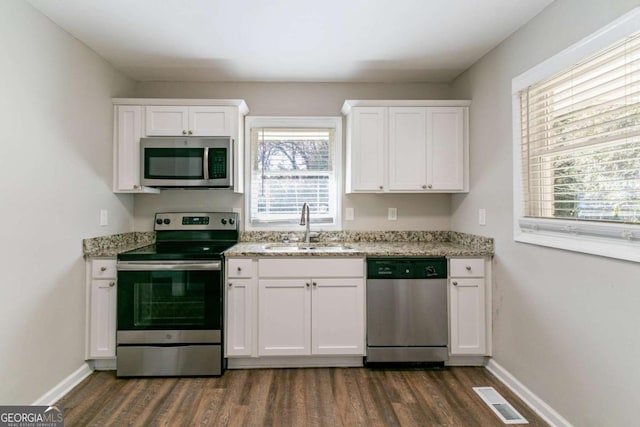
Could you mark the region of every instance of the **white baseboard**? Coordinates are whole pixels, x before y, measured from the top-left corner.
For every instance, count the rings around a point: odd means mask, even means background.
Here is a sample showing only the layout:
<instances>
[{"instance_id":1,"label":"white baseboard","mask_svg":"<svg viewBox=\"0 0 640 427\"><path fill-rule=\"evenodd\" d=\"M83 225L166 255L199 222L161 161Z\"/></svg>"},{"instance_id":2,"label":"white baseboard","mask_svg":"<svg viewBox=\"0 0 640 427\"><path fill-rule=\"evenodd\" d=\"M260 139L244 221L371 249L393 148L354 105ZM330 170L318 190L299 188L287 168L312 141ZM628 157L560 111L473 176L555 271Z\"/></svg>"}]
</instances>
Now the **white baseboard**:
<instances>
[{"instance_id":1,"label":"white baseboard","mask_svg":"<svg viewBox=\"0 0 640 427\"><path fill-rule=\"evenodd\" d=\"M89 364L85 362L83 365L35 401L32 405L52 405L59 400L83 380L89 376L94 371Z\"/></svg>"},{"instance_id":2,"label":"white baseboard","mask_svg":"<svg viewBox=\"0 0 640 427\"><path fill-rule=\"evenodd\" d=\"M572 427L572 424L530 390L508 371L491 358L486 366L487 369L530 407L538 415L545 421L552 426Z\"/></svg>"}]
</instances>

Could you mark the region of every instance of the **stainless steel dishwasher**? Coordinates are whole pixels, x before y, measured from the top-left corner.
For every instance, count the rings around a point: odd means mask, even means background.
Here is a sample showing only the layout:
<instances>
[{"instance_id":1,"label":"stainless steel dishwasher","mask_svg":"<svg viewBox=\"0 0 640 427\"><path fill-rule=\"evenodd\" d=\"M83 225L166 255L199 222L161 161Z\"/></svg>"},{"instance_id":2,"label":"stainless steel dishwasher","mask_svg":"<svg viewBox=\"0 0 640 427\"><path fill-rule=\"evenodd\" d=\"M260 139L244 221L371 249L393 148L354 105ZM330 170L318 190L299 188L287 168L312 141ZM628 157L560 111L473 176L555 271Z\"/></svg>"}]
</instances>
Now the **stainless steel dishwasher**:
<instances>
[{"instance_id":1,"label":"stainless steel dishwasher","mask_svg":"<svg viewBox=\"0 0 640 427\"><path fill-rule=\"evenodd\" d=\"M445 362L448 358L447 283L447 265L445 257L431 258L371 258L367 260L367 286L366 297L367 319L367 348L366 363L389 362Z\"/></svg>"}]
</instances>

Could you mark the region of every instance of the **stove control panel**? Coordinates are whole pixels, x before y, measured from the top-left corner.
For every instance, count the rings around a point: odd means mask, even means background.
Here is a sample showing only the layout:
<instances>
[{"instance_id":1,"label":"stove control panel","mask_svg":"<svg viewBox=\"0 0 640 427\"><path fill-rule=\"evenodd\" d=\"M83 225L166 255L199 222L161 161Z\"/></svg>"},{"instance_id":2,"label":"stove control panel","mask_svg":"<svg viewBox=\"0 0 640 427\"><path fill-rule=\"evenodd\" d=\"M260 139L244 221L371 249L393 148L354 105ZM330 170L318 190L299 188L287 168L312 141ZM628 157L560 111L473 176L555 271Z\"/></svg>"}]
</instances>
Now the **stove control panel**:
<instances>
[{"instance_id":1,"label":"stove control panel","mask_svg":"<svg viewBox=\"0 0 640 427\"><path fill-rule=\"evenodd\" d=\"M156 213L155 220L154 230L158 231L171 230L238 230L238 214L234 212L211 212L209 213Z\"/></svg>"}]
</instances>

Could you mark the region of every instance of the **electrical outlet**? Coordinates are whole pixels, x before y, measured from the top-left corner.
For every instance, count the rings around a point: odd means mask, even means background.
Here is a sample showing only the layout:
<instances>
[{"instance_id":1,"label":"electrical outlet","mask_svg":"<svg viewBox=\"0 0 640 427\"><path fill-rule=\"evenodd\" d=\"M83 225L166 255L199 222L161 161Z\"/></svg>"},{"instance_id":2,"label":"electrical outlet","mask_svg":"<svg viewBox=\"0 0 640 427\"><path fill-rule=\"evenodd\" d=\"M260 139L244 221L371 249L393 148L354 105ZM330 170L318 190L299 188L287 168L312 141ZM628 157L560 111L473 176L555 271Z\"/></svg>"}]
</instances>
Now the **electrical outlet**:
<instances>
[{"instance_id":1,"label":"electrical outlet","mask_svg":"<svg viewBox=\"0 0 640 427\"><path fill-rule=\"evenodd\" d=\"M393 220L393 221L397 220L397 208L388 208L388 220Z\"/></svg>"},{"instance_id":2,"label":"electrical outlet","mask_svg":"<svg viewBox=\"0 0 640 427\"><path fill-rule=\"evenodd\" d=\"M481 207L478 211L478 219L479 225L486 225L486 209L482 208Z\"/></svg>"},{"instance_id":3,"label":"electrical outlet","mask_svg":"<svg viewBox=\"0 0 640 427\"><path fill-rule=\"evenodd\" d=\"M354 219L354 208L350 207L347 207L345 213L345 220L349 221L353 221Z\"/></svg>"},{"instance_id":4,"label":"electrical outlet","mask_svg":"<svg viewBox=\"0 0 640 427\"><path fill-rule=\"evenodd\" d=\"M107 226L108 224L108 210L105 209L101 209L100 212L100 226Z\"/></svg>"}]
</instances>

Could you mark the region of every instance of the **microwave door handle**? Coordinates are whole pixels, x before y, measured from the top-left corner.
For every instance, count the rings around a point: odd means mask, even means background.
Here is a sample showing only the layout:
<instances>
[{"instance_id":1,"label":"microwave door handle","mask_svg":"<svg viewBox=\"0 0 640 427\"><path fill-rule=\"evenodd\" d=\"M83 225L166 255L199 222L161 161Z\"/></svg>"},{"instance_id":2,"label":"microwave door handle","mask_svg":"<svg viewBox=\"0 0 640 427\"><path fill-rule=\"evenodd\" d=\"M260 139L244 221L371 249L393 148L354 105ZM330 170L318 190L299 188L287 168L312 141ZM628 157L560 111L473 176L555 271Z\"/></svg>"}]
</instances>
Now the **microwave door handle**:
<instances>
[{"instance_id":1,"label":"microwave door handle","mask_svg":"<svg viewBox=\"0 0 640 427\"><path fill-rule=\"evenodd\" d=\"M234 184L234 176L235 154L235 140L231 138L230 149L230 162L227 168L228 172L229 182L229 184L232 188Z\"/></svg>"},{"instance_id":2,"label":"microwave door handle","mask_svg":"<svg viewBox=\"0 0 640 427\"><path fill-rule=\"evenodd\" d=\"M203 166L204 178L205 182L209 180L209 147L204 147Z\"/></svg>"}]
</instances>

